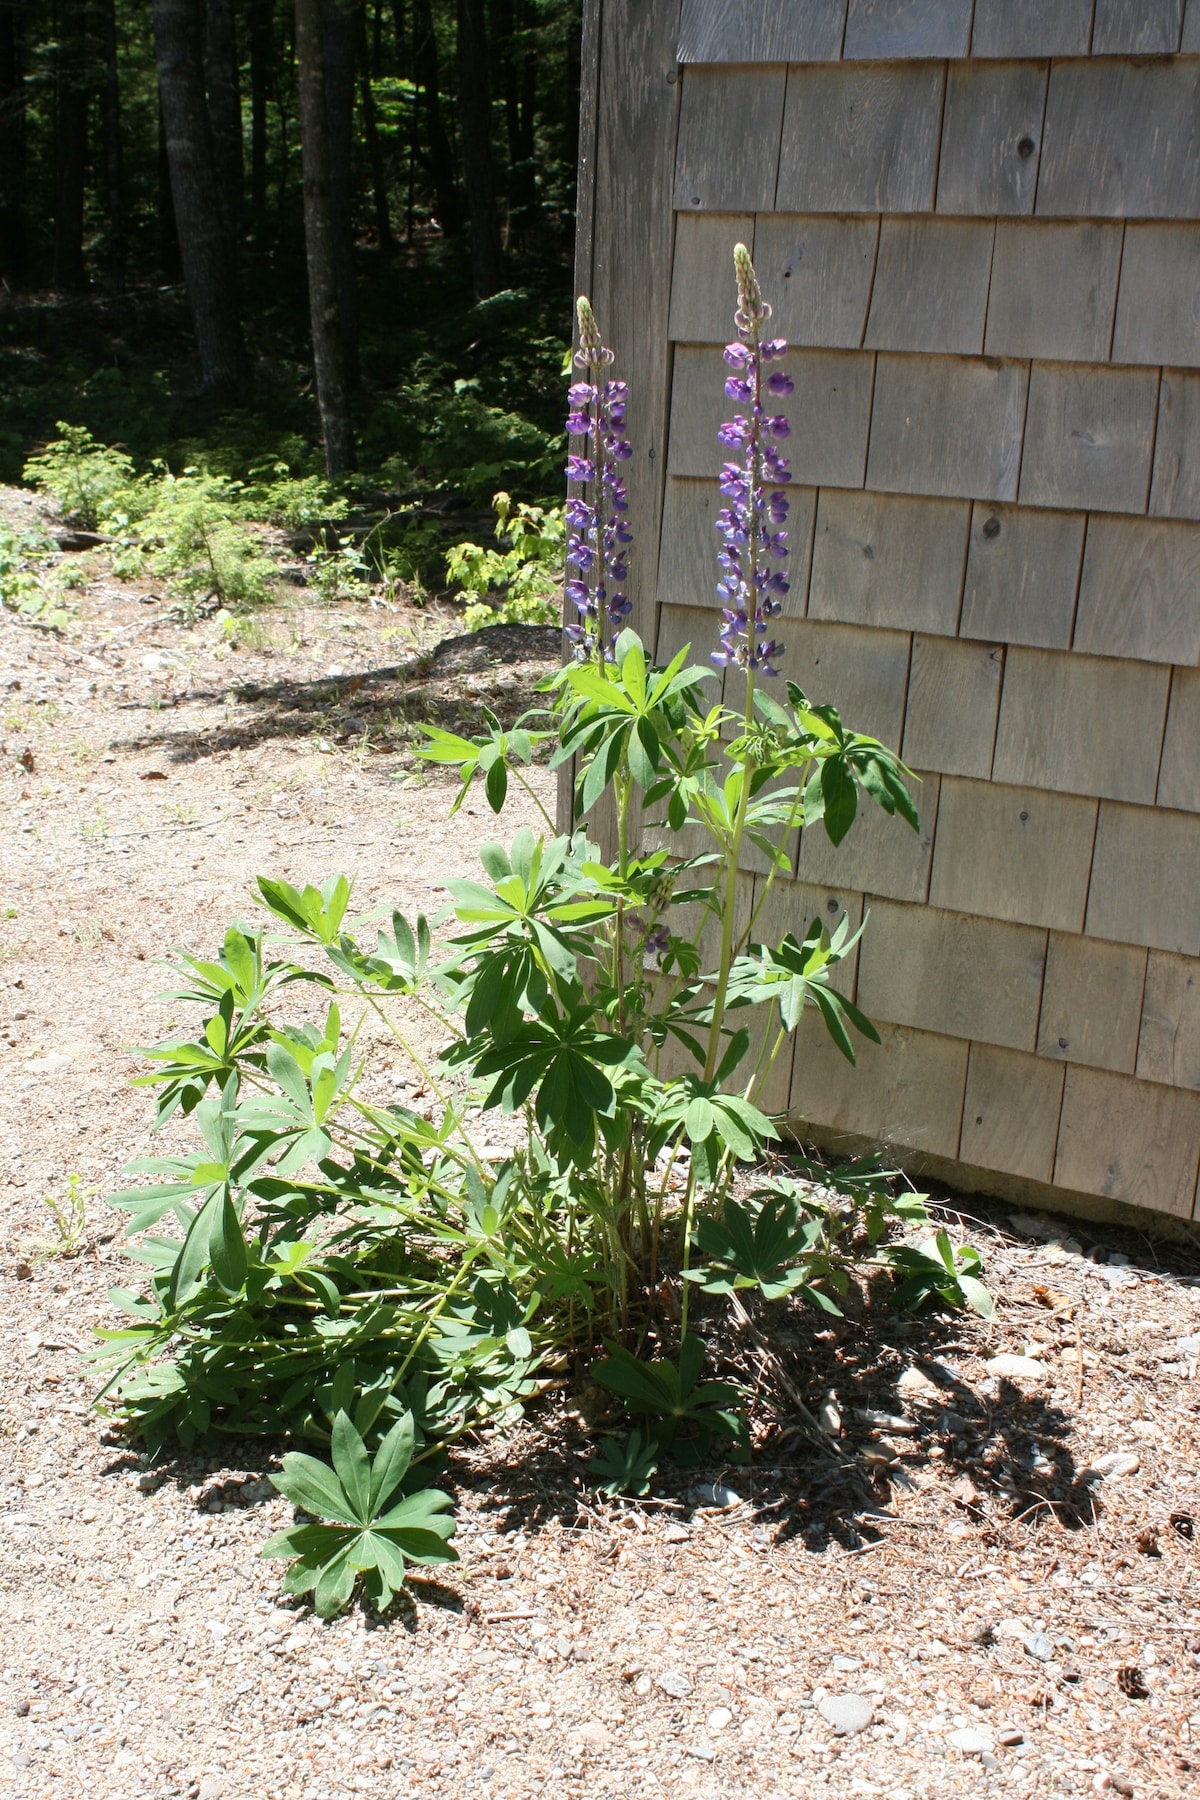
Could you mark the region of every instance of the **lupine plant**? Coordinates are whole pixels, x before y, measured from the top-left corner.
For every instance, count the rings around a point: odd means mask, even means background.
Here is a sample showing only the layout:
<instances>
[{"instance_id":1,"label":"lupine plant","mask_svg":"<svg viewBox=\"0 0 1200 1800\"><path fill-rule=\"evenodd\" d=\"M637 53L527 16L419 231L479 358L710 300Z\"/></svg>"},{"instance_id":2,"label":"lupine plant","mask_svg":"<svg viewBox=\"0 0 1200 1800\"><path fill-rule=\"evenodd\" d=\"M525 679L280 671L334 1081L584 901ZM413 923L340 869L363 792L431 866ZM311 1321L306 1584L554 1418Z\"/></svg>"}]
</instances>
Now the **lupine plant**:
<instances>
[{"instance_id":1,"label":"lupine plant","mask_svg":"<svg viewBox=\"0 0 1200 1800\"><path fill-rule=\"evenodd\" d=\"M916 827L905 771L893 752L776 675L785 651L773 634L787 588L787 419L775 408L792 390L747 250L737 247L735 337L725 350L729 399L718 533L714 641L703 664L683 651L658 668L630 625L626 393L585 298L570 395L567 524L571 656L518 727L471 741L431 728L424 755L459 774L458 803L478 782L498 815L517 784L539 806L527 768L544 747L571 792L571 828L521 826L507 844L484 843L479 878L447 881L451 904L441 919L352 919L346 878L303 888L259 878L267 927L232 926L215 960L181 957L182 1000L204 1008L203 1030L148 1051L160 1120L190 1113L203 1140L194 1153L137 1165L154 1180L118 1196L153 1272L150 1295L124 1294L130 1325L106 1334L113 1403L152 1444L209 1432L291 1432L345 1450L411 1432L413 1464L429 1463L461 1431L515 1413L549 1379L583 1367L639 1425L625 1445L611 1438L594 1466L604 1489L644 1491L661 1454L683 1461L749 1453L746 1413L736 1382L702 1374L725 1303L835 1313L858 1269L891 1267L901 1300L988 1303L973 1251L888 1242L889 1227L925 1218L920 1197L898 1197L875 1162L831 1172L778 1161L779 1126L762 1105L774 1058L812 1008L844 1056L877 1032L833 982L856 937L803 919L777 943L763 941L759 921L777 875L792 869L797 831L821 830L837 845L852 827L861 795ZM435 1099L433 1118L379 1097L344 1008L386 1026ZM471 1109L512 1114L519 1127L510 1152L484 1156ZM444 1037L436 1063L423 1057L402 1022L418 1007ZM739 867L750 844L767 864L751 907L739 908ZM297 992L320 996L323 1012L288 1018L284 1000ZM340 1605L358 1560L319 1590Z\"/></svg>"}]
</instances>

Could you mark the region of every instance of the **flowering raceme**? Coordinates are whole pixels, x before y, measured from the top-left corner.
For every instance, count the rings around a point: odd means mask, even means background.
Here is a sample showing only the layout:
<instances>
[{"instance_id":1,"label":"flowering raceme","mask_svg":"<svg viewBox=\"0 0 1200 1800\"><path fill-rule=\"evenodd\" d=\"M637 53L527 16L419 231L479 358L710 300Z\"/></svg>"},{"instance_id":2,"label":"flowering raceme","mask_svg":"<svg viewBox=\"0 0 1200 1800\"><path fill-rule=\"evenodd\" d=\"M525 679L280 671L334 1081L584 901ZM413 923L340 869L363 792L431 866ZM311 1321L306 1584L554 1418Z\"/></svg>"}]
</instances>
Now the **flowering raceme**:
<instances>
[{"instance_id":1,"label":"flowering raceme","mask_svg":"<svg viewBox=\"0 0 1200 1800\"><path fill-rule=\"evenodd\" d=\"M790 503L780 487L791 479L788 461L777 447L791 432L786 416L768 411L770 401L791 395L794 383L782 369L769 367L783 358L788 347L782 339L762 339L761 332L773 310L762 296L748 250L741 243L734 249L739 299L735 319L739 340L725 346L724 359L731 371L725 382L725 395L749 408L723 423L717 435L722 445L741 454L723 465L719 488L729 504L718 513L716 524L720 537L718 595L723 603L724 623L712 661L719 666L737 666L752 675L775 676L783 647L769 634L769 620L779 614L789 585L782 566L787 556L787 532L782 529Z\"/></svg>"},{"instance_id":2,"label":"flowering raceme","mask_svg":"<svg viewBox=\"0 0 1200 1800\"><path fill-rule=\"evenodd\" d=\"M567 481L585 491L570 496L565 504L568 533L566 594L580 617L565 628L580 660L611 658L611 641L633 608L623 589L628 578L627 549L633 538L627 521L627 488L617 466L630 458L632 447L623 434L628 393L626 382L610 379L605 372L613 363L613 352L604 346L588 299L578 300L580 347L573 356L574 367L587 377L571 384L566 428L569 438L584 440L584 448L567 455Z\"/></svg>"}]
</instances>

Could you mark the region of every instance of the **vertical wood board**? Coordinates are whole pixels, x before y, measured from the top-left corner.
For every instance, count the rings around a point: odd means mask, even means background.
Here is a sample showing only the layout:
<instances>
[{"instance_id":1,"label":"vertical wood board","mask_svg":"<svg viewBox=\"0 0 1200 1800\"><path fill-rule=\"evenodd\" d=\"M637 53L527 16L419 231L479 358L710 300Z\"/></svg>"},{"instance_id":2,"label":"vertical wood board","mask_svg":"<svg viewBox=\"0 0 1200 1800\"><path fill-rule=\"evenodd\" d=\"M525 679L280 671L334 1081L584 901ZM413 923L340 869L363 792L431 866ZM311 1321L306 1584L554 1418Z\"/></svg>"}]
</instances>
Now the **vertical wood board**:
<instances>
[{"instance_id":1,"label":"vertical wood board","mask_svg":"<svg viewBox=\"0 0 1200 1800\"><path fill-rule=\"evenodd\" d=\"M910 765L983 780L990 778L1005 651L1002 646L958 641L943 637L915 636L913 641L902 757Z\"/></svg>"},{"instance_id":2,"label":"vertical wood board","mask_svg":"<svg viewBox=\"0 0 1200 1800\"><path fill-rule=\"evenodd\" d=\"M1159 806L1200 814L1200 670L1176 668L1173 672L1157 799Z\"/></svg>"},{"instance_id":3,"label":"vertical wood board","mask_svg":"<svg viewBox=\"0 0 1200 1800\"><path fill-rule=\"evenodd\" d=\"M1134 223L1126 225L1112 350L1114 361L1131 364L1142 363L1179 366L1200 366L1200 222L1164 224Z\"/></svg>"},{"instance_id":4,"label":"vertical wood board","mask_svg":"<svg viewBox=\"0 0 1200 1800\"><path fill-rule=\"evenodd\" d=\"M675 205L680 211L701 210L744 211L768 210L773 206L786 73L784 67L692 67L684 71L674 189Z\"/></svg>"},{"instance_id":5,"label":"vertical wood board","mask_svg":"<svg viewBox=\"0 0 1200 1800\"><path fill-rule=\"evenodd\" d=\"M906 632L871 629L809 620L788 628L786 668L789 679L798 683L813 704L836 704L848 725L897 749L902 735L909 666L910 640Z\"/></svg>"},{"instance_id":6,"label":"vertical wood board","mask_svg":"<svg viewBox=\"0 0 1200 1800\"><path fill-rule=\"evenodd\" d=\"M1007 654L993 776L997 782L1113 798L1148 805L1154 804L1170 677L1166 665L1013 646Z\"/></svg>"},{"instance_id":7,"label":"vertical wood board","mask_svg":"<svg viewBox=\"0 0 1200 1800\"><path fill-rule=\"evenodd\" d=\"M1073 645L1086 653L1194 666L1200 659L1200 525L1125 519L1097 515L1089 518Z\"/></svg>"},{"instance_id":8,"label":"vertical wood board","mask_svg":"<svg viewBox=\"0 0 1200 1800\"><path fill-rule=\"evenodd\" d=\"M985 351L991 355L1066 361L1107 362L1112 333L1118 274L1122 264L1122 226L1114 223L1061 223L1037 220L1000 220L997 224L988 300Z\"/></svg>"},{"instance_id":9,"label":"vertical wood board","mask_svg":"<svg viewBox=\"0 0 1200 1800\"><path fill-rule=\"evenodd\" d=\"M1096 0L1091 49L1094 56L1174 54L1179 49L1183 12L1183 0Z\"/></svg>"},{"instance_id":10,"label":"vertical wood board","mask_svg":"<svg viewBox=\"0 0 1200 1800\"><path fill-rule=\"evenodd\" d=\"M968 501L936 500L825 488L819 497L809 610L811 618L953 635L957 627L970 509Z\"/></svg>"},{"instance_id":11,"label":"vertical wood board","mask_svg":"<svg viewBox=\"0 0 1200 1800\"><path fill-rule=\"evenodd\" d=\"M846 60L900 58L962 58L968 54L973 0L924 0L917 6L910 0L849 0L843 54Z\"/></svg>"},{"instance_id":12,"label":"vertical wood board","mask_svg":"<svg viewBox=\"0 0 1200 1800\"><path fill-rule=\"evenodd\" d=\"M950 66L938 177L937 210L943 214L1020 215L1032 213L1037 186L1047 72L1045 63L965 63Z\"/></svg>"},{"instance_id":13,"label":"vertical wood board","mask_svg":"<svg viewBox=\"0 0 1200 1800\"><path fill-rule=\"evenodd\" d=\"M808 1010L797 1032L790 1114L832 1130L870 1137L885 1144L925 1151L929 1155L952 1158L957 1155L968 1052L968 1042L885 1025L881 1030L881 1044L857 1043L858 1066L852 1067L830 1041L822 1023Z\"/></svg>"},{"instance_id":14,"label":"vertical wood board","mask_svg":"<svg viewBox=\"0 0 1200 1800\"><path fill-rule=\"evenodd\" d=\"M982 350L995 225L990 221L952 220L931 217L887 218L882 222L877 265L865 340L867 347L895 351L935 351L969 355Z\"/></svg>"},{"instance_id":15,"label":"vertical wood board","mask_svg":"<svg viewBox=\"0 0 1200 1800\"><path fill-rule=\"evenodd\" d=\"M930 890L930 904L946 909L1078 932L1083 928L1098 802L1093 800L946 777L942 780L936 843Z\"/></svg>"},{"instance_id":16,"label":"vertical wood board","mask_svg":"<svg viewBox=\"0 0 1200 1800\"><path fill-rule=\"evenodd\" d=\"M1126 1076L1077 1067L1067 1069L1054 1181L1067 1188L1103 1195L1133 1205L1190 1219L1193 1215L1200 1144L1200 1096L1167 1087L1157 1087Z\"/></svg>"},{"instance_id":17,"label":"vertical wood board","mask_svg":"<svg viewBox=\"0 0 1200 1800\"><path fill-rule=\"evenodd\" d=\"M936 63L885 63L866 65L793 65L789 71L775 208L782 212L918 212L932 209L943 79L943 67Z\"/></svg>"},{"instance_id":18,"label":"vertical wood board","mask_svg":"<svg viewBox=\"0 0 1200 1800\"><path fill-rule=\"evenodd\" d=\"M764 292L775 310L771 328L797 347L859 348L862 342L874 273L880 222L875 217L759 214L756 224L754 261Z\"/></svg>"},{"instance_id":19,"label":"vertical wood board","mask_svg":"<svg viewBox=\"0 0 1200 1800\"><path fill-rule=\"evenodd\" d=\"M1200 836L1193 815L1106 801L1101 803L1086 923L1087 935L1192 956L1200 955Z\"/></svg>"},{"instance_id":20,"label":"vertical wood board","mask_svg":"<svg viewBox=\"0 0 1200 1800\"><path fill-rule=\"evenodd\" d=\"M1181 51L1185 53L1200 53L1200 0L1187 0L1186 10L1182 32Z\"/></svg>"},{"instance_id":21,"label":"vertical wood board","mask_svg":"<svg viewBox=\"0 0 1200 1800\"><path fill-rule=\"evenodd\" d=\"M1037 1050L1042 1056L1131 1074L1135 1068L1148 953L1140 947L1107 943L1074 935L1050 933Z\"/></svg>"},{"instance_id":22,"label":"vertical wood board","mask_svg":"<svg viewBox=\"0 0 1200 1800\"><path fill-rule=\"evenodd\" d=\"M1149 370L1093 368L1066 364L1034 365L1031 374L1020 482L1021 504L1055 507L1088 507L1114 512L1144 513L1147 504L1158 393L1158 372Z\"/></svg>"},{"instance_id":23,"label":"vertical wood board","mask_svg":"<svg viewBox=\"0 0 1200 1800\"><path fill-rule=\"evenodd\" d=\"M972 358L901 356L879 353L867 470L867 486L884 491L962 496L1003 501L1016 498L1028 370L1024 364Z\"/></svg>"},{"instance_id":24,"label":"vertical wood board","mask_svg":"<svg viewBox=\"0 0 1200 1800\"><path fill-rule=\"evenodd\" d=\"M754 214L682 213L676 221L668 330L671 340L704 343L725 342L732 334L736 295L733 253L736 243L743 242L755 253Z\"/></svg>"},{"instance_id":25,"label":"vertical wood board","mask_svg":"<svg viewBox=\"0 0 1200 1800\"><path fill-rule=\"evenodd\" d=\"M1063 57L1087 55L1089 48L1094 0L976 0L972 30L971 55L975 58Z\"/></svg>"},{"instance_id":26,"label":"vertical wood board","mask_svg":"<svg viewBox=\"0 0 1200 1800\"><path fill-rule=\"evenodd\" d=\"M1200 371L1163 370L1160 382L1159 403L1149 510L1153 516L1200 520Z\"/></svg>"},{"instance_id":27,"label":"vertical wood board","mask_svg":"<svg viewBox=\"0 0 1200 1800\"><path fill-rule=\"evenodd\" d=\"M1200 64L1185 59L1133 61L1101 58L1054 63L1050 78L1037 202L1038 215L1075 217L1194 218L1200 215Z\"/></svg>"},{"instance_id":28,"label":"vertical wood board","mask_svg":"<svg viewBox=\"0 0 1200 1800\"><path fill-rule=\"evenodd\" d=\"M1029 1051L1034 1050L1046 954L1046 931L938 910L925 906L905 906L879 900L870 903L870 922L861 944L858 988L859 1004L874 1023L887 1022Z\"/></svg>"},{"instance_id":29,"label":"vertical wood board","mask_svg":"<svg viewBox=\"0 0 1200 1800\"><path fill-rule=\"evenodd\" d=\"M973 512L960 631L964 637L1065 649L1070 645L1083 552L1085 517L1077 513L1039 512L976 503Z\"/></svg>"},{"instance_id":30,"label":"vertical wood board","mask_svg":"<svg viewBox=\"0 0 1200 1800\"><path fill-rule=\"evenodd\" d=\"M1200 1091L1200 963L1196 959L1171 956L1151 951L1148 963L1136 1072L1141 1079Z\"/></svg>"},{"instance_id":31,"label":"vertical wood board","mask_svg":"<svg viewBox=\"0 0 1200 1800\"><path fill-rule=\"evenodd\" d=\"M678 58L681 63L770 63L836 61L841 54L847 0L772 0L772 4L747 5L746 0L683 0L679 31Z\"/></svg>"},{"instance_id":32,"label":"vertical wood board","mask_svg":"<svg viewBox=\"0 0 1200 1800\"><path fill-rule=\"evenodd\" d=\"M964 1163L1042 1182L1051 1181L1058 1131L1065 1069L1024 1053L975 1042L970 1049L959 1157Z\"/></svg>"}]
</instances>

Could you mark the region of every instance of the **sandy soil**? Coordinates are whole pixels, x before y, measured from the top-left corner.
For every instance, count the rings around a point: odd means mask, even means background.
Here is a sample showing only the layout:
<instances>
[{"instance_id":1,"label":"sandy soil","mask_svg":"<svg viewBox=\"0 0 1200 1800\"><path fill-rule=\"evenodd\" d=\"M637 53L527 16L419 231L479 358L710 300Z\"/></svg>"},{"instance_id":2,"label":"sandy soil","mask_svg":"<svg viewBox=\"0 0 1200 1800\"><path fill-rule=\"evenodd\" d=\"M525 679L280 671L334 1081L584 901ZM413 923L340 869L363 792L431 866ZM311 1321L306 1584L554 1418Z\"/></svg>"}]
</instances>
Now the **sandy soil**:
<instances>
[{"instance_id":1,"label":"sandy soil","mask_svg":"<svg viewBox=\"0 0 1200 1800\"><path fill-rule=\"evenodd\" d=\"M132 1047L161 1036L170 1019L158 960L175 943L210 951L230 918L249 913L253 874L358 874L357 904L434 908L446 875L469 869L490 816L481 804L446 820L453 785L412 771L412 719L518 707L554 642L496 639L419 657L456 628L450 613L280 606L250 648L228 649L217 626L179 627L163 601L114 581L97 560L65 639L0 618L0 1313L7 1378L0 1393L0 1783L18 1798L80 1794L104 1800L325 1800L326 1796L578 1797L883 1795L1189 1794L1200 1784L1200 1255L1131 1234L1043 1224L976 1203L956 1225L985 1250L998 1318L897 1319L881 1300L845 1327L823 1330L802 1317L765 1352L746 1344L773 1426L755 1468L664 1480L646 1505L596 1505L581 1478L589 1447L588 1398L453 1457L463 1561L386 1622L358 1613L326 1626L278 1594L278 1567L257 1560L258 1544L291 1515L267 1481L270 1446L148 1465L90 1410L95 1375L80 1359L113 1285L138 1282L104 1198L129 1158L147 1151L150 1110ZM45 1197L67 1206L72 1176L87 1213L78 1241L63 1253ZM788 1423L791 1395L838 1427L824 1450ZM988 1369L998 1354L1028 1356L1033 1367Z\"/></svg>"}]
</instances>

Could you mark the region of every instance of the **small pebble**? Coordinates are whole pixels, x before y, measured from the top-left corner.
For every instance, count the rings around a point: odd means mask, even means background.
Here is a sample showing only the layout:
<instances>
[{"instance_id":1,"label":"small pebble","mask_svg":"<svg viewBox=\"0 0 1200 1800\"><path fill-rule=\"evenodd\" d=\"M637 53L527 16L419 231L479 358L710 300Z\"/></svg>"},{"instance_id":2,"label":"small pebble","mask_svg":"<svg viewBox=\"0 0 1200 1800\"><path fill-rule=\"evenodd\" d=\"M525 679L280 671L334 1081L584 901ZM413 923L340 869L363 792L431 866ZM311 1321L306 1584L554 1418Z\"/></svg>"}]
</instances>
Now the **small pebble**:
<instances>
[{"instance_id":1,"label":"small pebble","mask_svg":"<svg viewBox=\"0 0 1200 1800\"><path fill-rule=\"evenodd\" d=\"M657 1677L657 1685L662 1692L673 1698L684 1698L692 1692L692 1683L680 1670L666 1670Z\"/></svg>"},{"instance_id":2,"label":"small pebble","mask_svg":"<svg viewBox=\"0 0 1200 1800\"><path fill-rule=\"evenodd\" d=\"M1026 1652L1035 1659L1044 1662L1050 1662L1054 1656L1054 1646L1050 1638L1043 1633L1030 1631L1024 1635L1023 1642Z\"/></svg>"},{"instance_id":3,"label":"small pebble","mask_svg":"<svg viewBox=\"0 0 1200 1800\"><path fill-rule=\"evenodd\" d=\"M1137 1472L1140 1467L1140 1458L1136 1452L1114 1452L1106 1453L1095 1459L1081 1472L1080 1479L1085 1481L1089 1479L1119 1479L1124 1476Z\"/></svg>"},{"instance_id":4,"label":"small pebble","mask_svg":"<svg viewBox=\"0 0 1200 1800\"><path fill-rule=\"evenodd\" d=\"M717 1707L708 1715L708 1729L712 1732L720 1732L729 1726L733 1717L732 1713L727 1707Z\"/></svg>"},{"instance_id":5,"label":"small pebble","mask_svg":"<svg viewBox=\"0 0 1200 1800\"><path fill-rule=\"evenodd\" d=\"M1043 1363L1031 1357L1004 1353L989 1359L985 1366L989 1374L997 1378L1017 1381L1044 1382L1049 1372Z\"/></svg>"},{"instance_id":6,"label":"small pebble","mask_svg":"<svg viewBox=\"0 0 1200 1800\"><path fill-rule=\"evenodd\" d=\"M677 1522L673 1522L667 1526L663 1537L667 1543L676 1544L688 1541L691 1535L688 1529Z\"/></svg>"},{"instance_id":7,"label":"small pebble","mask_svg":"<svg viewBox=\"0 0 1200 1800\"><path fill-rule=\"evenodd\" d=\"M981 1756L990 1747L988 1739L978 1732L969 1728L961 1728L951 1732L948 1737L948 1742L966 1756Z\"/></svg>"},{"instance_id":8,"label":"small pebble","mask_svg":"<svg viewBox=\"0 0 1200 1800\"><path fill-rule=\"evenodd\" d=\"M831 1694L820 1700L818 1710L837 1736L851 1736L865 1730L872 1720L874 1713L873 1705L864 1697L852 1694Z\"/></svg>"},{"instance_id":9,"label":"small pebble","mask_svg":"<svg viewBox=\"0 0 1200 1800\"><path fill-rule=\"evenodd\" d=\"M1002 1730L997 1734L996 1741L999 1745L1006 1747L1013 1747L1020 1744L1024 1741L1024 1734L1019 1728L1009 1727Z\"/></svg>"},{"instance_id":10,"label":"small pebble","mask_svg":"<svg viewBox=\"0 0 1200 1800\"><path fill-rule=\"evenodd\" d=\"M704 1483L695 1486L688 1491L688 1499L695 1507L711 1510L728 1510L741 1503L741 1495L727 1485L720 1483Z\"/></svg>"},{"instance_id":11,"label":"small pebble","mask_svg":"<svg viewBox=\"0 0 1200 1800\"><path fill-rule=\"evenodd\" d=\"M712 1745L702 1738L692 1744L684 1746L684 1755L699 1760L712 1761L715 1757L715 1751Z\"/></svg>"}]
</instances>

